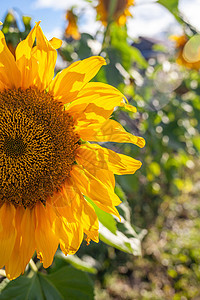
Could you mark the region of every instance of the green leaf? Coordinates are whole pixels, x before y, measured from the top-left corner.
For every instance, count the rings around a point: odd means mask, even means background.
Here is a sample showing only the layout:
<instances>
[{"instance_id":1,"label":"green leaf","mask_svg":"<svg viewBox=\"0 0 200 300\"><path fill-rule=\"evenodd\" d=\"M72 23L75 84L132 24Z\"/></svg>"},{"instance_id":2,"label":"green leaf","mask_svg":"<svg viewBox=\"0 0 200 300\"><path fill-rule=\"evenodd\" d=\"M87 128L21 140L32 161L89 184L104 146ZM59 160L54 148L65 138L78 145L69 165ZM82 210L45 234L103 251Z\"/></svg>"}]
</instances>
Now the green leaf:
<instances>
[{"instance_id":1,"label":"green leaf","mask_svg":"<svg viewBox=\"0 0 200 300\"><path fill-rule=\"evenodd\" d=\"M44 295L45 296L44 299L53 300L62 300L64 299L61 294L49 280L48 282L48 276L45 275L41 273L38 273L39 281L40 279L40 284L41 284Z\"/></svg>"},{"instance_id":2,"label":"green leaf","mask_svg":"<svg viewBox=\"0 0 200 300\"><path fill-rule=\"evenodd\" d=\"M133 62L134 62L139 66L137 67L143 68L147 68L148 64L144 57L142 55L140 51L138 51L140 50L132 46L128 46L130 47L129 51Z\"/></svg>"},{"instance_id":3,"label":"green leaf","mask_svg":"<svg viewBox=\"0 0 200 300\"><path fill-rule=\"evenodd\" d=\"M165 8L169 10L169 13L170 11L179 23L183 24L183 21L181 17L180 18L180 14L178 8L179 0L158 0L158 3L165 7Z\"/></svg>"},{"instance_id":4,"label":"green leaf","mask_svg":"<svg viewBox=\"0 0 200 300\"><path fill-rule=\"evenodd\" d=\"M115 190L115 192L120 199L121 201L125 202L126 200L126 196L120 185L116 183Z\"/></svg>"},{"instance_id":5,"label":"green leaf","mask_svg":"<svg viewBox=\"0 0 200 300\"><path fill-rule=\"evenodd\" d=\"M183 24L185 28L189 29L189 30L192 34L196 34L198 31L194 26L189 23L188 22L184 15L180 13L179 8L178 10L179 0L158 0L157 2L166 8L175 18L182 26ZM188 31L187 29L186 33Z\"/></svg>"},{"instance_id":6,"label":"green leaf","mask_svg":"<svg viewBox=\"0 0 200 300\"><path fill-rule=\"evenodd\" d=\"M127 221L130 223L131 217L131 210L129 205L127 201L123 200L125 201L118 206L118 210L120 215L121 216Z\"/></svg>"},{"instance_id":7,"label":"green leaf","mask_svg":"<svg viewBox=\"0 0 200 300\"><path fill-rule=\"evenodd\" d=\"M92 52L91 47L90 49L88 42L90 41L88 40L93 40L93 37L90 35L86 33L82 33L81 36L81 38L78 44L77 45L76 49L75 49L77 54L80 59L84 59L88 57L93 55Z\"/></svg>"},{"instance_id":8,"label":"green leaf","mask_svg":"<svg viewBox=\"0 0 200 300\"><path fill-rule=\"evenodd\" d=\"M130 219L130 211L128 214L127 210L131 210L127 202L125 202L119 205L119 211L121 212L120 216L121 218L121 222L117 222L113 216L103 211L86 196L87 201L92 204L98 217L100 224L99 235L100 233L100 239L107 244L120 250L124 252L129 253L135 255L141 255L141 241L143 237L147 232L143 230L140 234L137 234L132 226L129 221ZM129 220L124 219L125 216Z\"/></svg>"},{"instance_id":9,"label":"green leaf","mask_svg":"<svg viewBox=\"0 0 200 300\"><path fill-rule=\"evenodd\" d=\"M124 77L121 73L117 67L118 64L120 64L121 60L119 51L113 47L108 47L110 48L105 49L105 53L106 51L109 59L109 63L106 67L105 65L105 72L108 84L110 84L116 87L123 82L124 82Z\"/></svg>"},{"instance_id":10,"label":"green leaf","mask_svg":"<svg viewBox=\"0 0 200 300\"><path fill-rule=\"evenodd\" d=\"M121 219L121 222L117 222L117 228L118 228L115 234L114 234L110 231L104 225L100 223L100 239L107 244L116 248L124 252L129 253L133 255L141 255L141 241L146 234L147 232L146 230L142 230L138 235L130 223L130 222L126 220L120 215ZM124 205L126 204L122 203L119 207L122 206L124 210L125 209ZM128 209L128 206L126 206L126 209Z\"/></svg>"},{"instance_id":11,"label":"green leaf","mask_svg":"<svg viewBox=\"0 0 200 300\"><path fill-rule=\"evenodd\" d=\"M66 263L68 263L70 264L77 269L82 270L82 271L94 274L98 273L97 272L97 270L93 267L87 262L86 262L82 259L81 259L76 255L71 255L65 256L61 251L57 251L56 255L56 259L58 258L62 260Z\"/></svg>"},{"instance_id":12,"label":"green leaf","mask_svg":"<svg viewBox=\"0 0 200 300\"><path fill-rule=\"evenodd\" d=\"M93 300L94 298L94 294L93 283L89 276L85 273L72 267L73 266L65 266L67 267L63 267L57 271L49 275L42 275L45 279L55 287L63 297L64 300Z\"/></svg>"},{"instance_id":13,"label":"green leaf","mask_svg":"<svg viewBox=\"0 0 200 300\"><path fill-rule=\"evenodd\" d=\"M114 49L118 52L118 56L120 56L120 61L118 58L118 62L120 62L124 69L129 72L133 65L133 63L136 63L139 68L146 68L148 65L146 61L139 50L136 48L130 45L127 40L128 36L126 27L120 27L113 23L112 25L111 32L111 44Z\"/></svg>"},{"instance_id":14,"label":"green leaf","mask_svg":"<svg viewBox=\"0 0 200 300\"><path fill-rule=\"evenodd\" d=\"M0 295L0 300L28 300L33 300L37 299L38 300L44 300L42 289L39 279L37 274L34 274L34 276L30 278L23 276L20 277L12 281L10 281L8 285L3 289L1 294Z\"/></svg>"},{"instance_id":15,"label":"green leaf","mask_svg":"<svg viewBox=\"0 0 200 300\"><path fill-rule=\"evenodd\" d=\"M178 11L178 6L179 0L158 0L158 4L159 3L165 7L172 13L177 13Z\"/></svg>"},{"instance_id":16,"label":"green leaf","mask_svg":"<svg viewBox=\"0 0 200 300\"><path fill-rule=\"evenodd\" d=\"M59 51L59 52L63 59L64 60L68 62L73 62L72 55L74 51L74 50L73 46L69 44L66 44L60 48Z\"/></svg>"},{"instance_id":17,"label":"green leaf","mask_svg":"<svg viewBox=\"0 0 200 300\"><path fill-rule=\"evenodd\" d=\"M46 275L39 272L34 274L31 278L23 276L20 277L15 280L9 282L7 286L3 289L0 295L0 300L47 300L80 300L78 299L87 300L93 300L94 298L93 283L87 274L70 266L65 266L54 272L52 274Z\"/></svg>"}]
</instances>

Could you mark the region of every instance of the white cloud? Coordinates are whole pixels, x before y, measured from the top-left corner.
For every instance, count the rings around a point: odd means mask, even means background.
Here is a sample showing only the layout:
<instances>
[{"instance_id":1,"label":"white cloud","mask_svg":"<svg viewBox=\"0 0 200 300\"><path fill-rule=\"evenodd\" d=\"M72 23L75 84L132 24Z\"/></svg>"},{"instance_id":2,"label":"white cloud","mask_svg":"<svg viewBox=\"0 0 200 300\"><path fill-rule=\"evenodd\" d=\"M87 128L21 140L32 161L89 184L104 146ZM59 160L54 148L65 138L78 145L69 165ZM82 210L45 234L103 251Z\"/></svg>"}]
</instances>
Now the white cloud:
<instances>
[{"instance_id":1,"label":"white cloud","mask_svg":"<svg viewBox=\"0 0 200 300\"><path fill-rule=\"evenodd\" d=\"M161 36L163 32L169 34L167 35L174 34L181 34L182 32L181 26L179 25L173 16L169 11L159 4L155 3L156 0L136 0L136 4L131 9L132 14L133 18L128 20L128 32L131 37L137 37L138 35L149 36L157 36L157 37ZM199 16L200 6L200 0L179 0L179 8L180 10L191 24L200 30L200 20Z\"/></svg>"},{"instance_id":2,"label":"white cloud","mask_svg":"<svg viewBox=\"0 0 200 300\"><path fill-rule=\"evenodd\" d=\"M141 1L136 3L136 5L131 8L131 13L132 11L133 18L129 19L128 22L128 32L131 38L132 37L136 37L140 35L145 36L154 36L160 34L164 31L171 25L172 25L176 24L173 16L164 8L160 5L151 1L143 3Z\"/></svg>"},{"instance_id":3,"label":"white cloud","mask_svg":"<svg viewBox=\"0 0 200 300\"><path fill-rule=\"evenodd\" d=\"M136 0L136 4L131 8L131 10L133 17L128 19L128 32L131 38L136 37L140 35L145 36L158 37L158 38L162 36L163 32L168 34L181 34L181 28L176 21L172 14L167 11L168 10L156 3L155 4L156 0ZM54 10L65 10L70 8L73 6L77 7L76 11L79 16L79 28L81 32L86 32L91 34L95 34L100 27L100 23L95 21L96 17L96 13L94 9L86 1L82 0L36 0L33 4L33 9L41 9L50 8ZM200 30L200 20L199 16L200 6L200 0L179 0L179 5L180 11L184 13L189 22L195 26L196 28ZM56 28L57 32L55 32L55 36L60 36L60 32L64 29L60 29ZM95 4L95 0L94 0L93 5Z\"/></svg>"},{"instance_id":4,"label":"white cloud","mask_svg":"<svg viewBox=\"0 0 200 300\"><path fill-rule=\"evenodd\" d=\"M200 1L198 0L189 0L191 1L185 0L180 0L179 4L179 8L181 12L183 12L184 15L189 22L195 27L199 30L200 30L200 20L199 16L200 10Z\"/></svg>"},{"instance_id":5,"label":"white cloud","mask_svg":"<svg viewBox=\"0 0 200 300\"><path fill-rule=\"evenodd\" d=\"M53 29L53 31L45 33L45 35L47 38L49 40L54 37L62 39L63 33L63 32L62 28L58 27L57 27Z\"/></svg>"},{"instance_id":6,"label":"white cloud","mask_svg":"<svg viewBox=\"0 0 200 300\"><path fill-rule=\"evenodd\" d=\"M36 0L33 4L33 9L50 8L51 8L55 10L61 10L65 9L65 10L70 8L75 5L80 6L78 7L83 7L85 6L85 2L82 0L47 0Z\"/></svg>"},{"instance_id":7,"label":"white cloud","mask_svg":"<svg viewBox=\"0 0 200 300\"><path fill-rule=\"evenodd\" d=\"M93 35L95 34L101 25L101 23L96 21L96 13L95 9L90 6L89 6L85 9L85 13L84 10L80 15L79 24L79 28L81 32L85 32L90 34Z\"/></svg>"}]
</instances>

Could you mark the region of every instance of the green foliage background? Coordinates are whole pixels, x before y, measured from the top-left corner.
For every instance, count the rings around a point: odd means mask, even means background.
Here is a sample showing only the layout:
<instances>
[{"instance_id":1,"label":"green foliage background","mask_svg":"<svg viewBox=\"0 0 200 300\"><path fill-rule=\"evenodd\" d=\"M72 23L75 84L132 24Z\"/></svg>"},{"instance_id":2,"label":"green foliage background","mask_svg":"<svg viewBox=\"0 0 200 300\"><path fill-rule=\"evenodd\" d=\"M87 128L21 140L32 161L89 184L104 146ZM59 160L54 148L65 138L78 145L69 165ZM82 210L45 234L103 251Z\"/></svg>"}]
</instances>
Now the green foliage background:
<instances>
[{"instance_id":1,"label":"green foliage background","mask_svg":"<svg viewBox=\"0 0 200 300\"><path fill-rule=\"evenodd\" d=\"M61 58L69 64L78 59L83 59L95 54L92 44L103 40L98 54L106 58L108 65L102 68L94 80L107 83L116 87L126 95L132 105L136 106L139 111L135 114L126 112L122 109L114 112L113 117L123 125L127 131L145 138L146 144L145 149L139 149L135 146L110 143L103 145L117 151L139 159L143 162L142 168L133 175L117 176L116 192L123 202L118 208L122 219L121 223L108 214L95 207L100 223L100 236L101 242L97 245L93 243L88 247L84 241L77 255L66 257L58 250L52 266L45 271L35 257L27 268L24 275L10 283L2 274L0 278L0 299L67 299L71 300L86 299L108 300L113 299L129 300L134 299L200 299L200 262L199 237L200 223L199 219L200 205L198 200L200 175L198 158L200 149L200 82L199 71L186 69L175 64L175 52L171 55L166 47L157 46L153 49L163 57L160 61L158 55L152 60L146 61L138 49L132 46L125 27L119 27L110 18L107 28L99 30L94 37L84 32L79 40L67 39L63 36L65 42L59 52ZM25 16L18 21L12 13L8 13L4 21L3 30L7 41L14 49L19 41L26 37L31 28L31 19ZM178 9L178 0L159 0L158 2L171 12L190 38L196 33L195 29L185 21ZM19 31L18 22L24 23L24 32ZM177 76L173 79L174 72Z\"/></svg>"}]
</instances>

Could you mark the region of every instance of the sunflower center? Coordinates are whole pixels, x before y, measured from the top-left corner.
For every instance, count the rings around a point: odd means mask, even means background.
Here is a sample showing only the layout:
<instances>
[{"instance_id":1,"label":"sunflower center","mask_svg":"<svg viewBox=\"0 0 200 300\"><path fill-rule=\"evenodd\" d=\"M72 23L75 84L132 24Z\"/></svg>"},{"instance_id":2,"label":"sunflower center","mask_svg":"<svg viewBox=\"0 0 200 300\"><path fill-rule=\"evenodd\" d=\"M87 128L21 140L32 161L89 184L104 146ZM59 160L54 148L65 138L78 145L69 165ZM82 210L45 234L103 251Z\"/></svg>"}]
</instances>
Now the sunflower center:
<instances>
[{"instance_id":1,"label":"sunflower center","mask_svg":"<svg viewBox=\"0 0 200 300\"><path fill-rule=\"evenodd\" d=\"M22 206L32 208L39 201L45 205L47 199L60 189L64 181L70 177L70 172L75 161L76 151L80 144L80 138L75 132L73 118L63 110L63 106L57 101L53 97L50 93L41 92L35 88L30 88L25 90L19 89L12 89L6 90L0 93L0 206L5 202L9 202L16 206Z\"/></svg>"},{"instance_id":2,"label":"sunflower center","mask_svg":"<svg viewBox=\"0 0 200 300\"><path fill-rule=\"evenodd\" d=\"M6 136L4 142L4 150L7 155L13 157L17 157L22 155L25 154L26 146L22 138L23 137L17 136L14 138L13 138L10 136Z\"/></svg>"}]
</instances>

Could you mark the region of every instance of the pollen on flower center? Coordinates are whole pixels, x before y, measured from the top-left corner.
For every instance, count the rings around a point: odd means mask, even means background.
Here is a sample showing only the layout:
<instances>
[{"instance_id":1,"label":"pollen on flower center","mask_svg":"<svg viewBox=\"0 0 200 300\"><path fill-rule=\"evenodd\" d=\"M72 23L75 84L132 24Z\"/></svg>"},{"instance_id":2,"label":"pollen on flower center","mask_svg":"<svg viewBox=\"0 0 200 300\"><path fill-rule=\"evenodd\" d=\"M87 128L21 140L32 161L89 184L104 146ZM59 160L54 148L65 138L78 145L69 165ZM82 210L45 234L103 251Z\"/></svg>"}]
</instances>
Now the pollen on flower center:
<instances>
[{"instance_id":1,"label":"pollen on flower center","mask_svg":"<svg viewBox=\"0 0 200 300\"><path fill-rule=\"evenodd\" d=\"M80 138L75 132L73 118L63 110L63 106L59 102L55 100L51 94L45 92L41 92L35 88L24 89L8 89L0 93L0 207L4 202L9 202L16 206L22 206L32 208L39 201L45 204L48 198L52 196L54 192L59 190L64 181L69 177L72 166L75 162L75 155L80 143Z\"/></svg>"}]
</instances>

